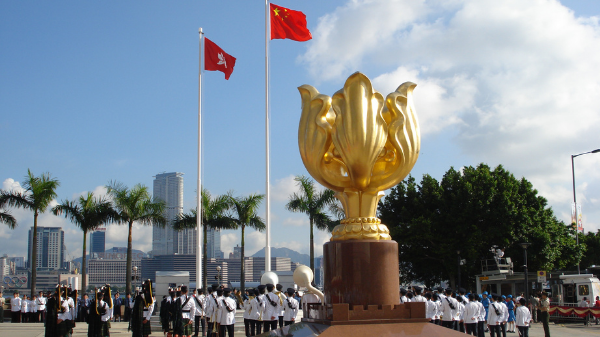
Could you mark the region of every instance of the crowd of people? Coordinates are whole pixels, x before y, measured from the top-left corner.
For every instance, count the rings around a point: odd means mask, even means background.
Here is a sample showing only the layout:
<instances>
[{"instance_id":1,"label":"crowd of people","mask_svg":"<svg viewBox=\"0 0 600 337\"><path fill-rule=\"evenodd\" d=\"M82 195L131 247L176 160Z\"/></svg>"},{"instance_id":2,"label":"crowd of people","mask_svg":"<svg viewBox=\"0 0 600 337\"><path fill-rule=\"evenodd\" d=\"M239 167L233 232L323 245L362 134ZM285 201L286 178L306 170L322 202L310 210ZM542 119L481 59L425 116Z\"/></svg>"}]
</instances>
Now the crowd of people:
<instances>
[{"instance_id":1,"label":"crowd of people","mask_svg":"<svg viewBox=\"0 0 600 337\"><path fill-rule=\"evenodd\" d=\"M245 293L213 284L206 293L203 289L189 291L187 285L169 289L169 295L162 298L159 315L163 334L170 336L209 336L218 330L219 336L234 336L235 312L242 309L246 336L253 336L294 323L302 302L311 303L319 301L317 297L307 292L301 299L296 289L288 288L285 292L280 284L259 285L256 289L246 289ZM110 335L110 321L127 321L134 337L146 337L151 334L150 320L155 310L156 300L152 287L152 283L149 279L142 286L142 290L132 299L130 293L123 299L117 291L113 297L109 284L95 291L93 301L85 293L81 299L77 295L77 291L65 286L57 286L56 292L40 293L30 298L14 293L10 301L11 322L46 322L46 337L70 337L76 322L88 322L88 337L105 337ZM400 303L425 302L426 317L432 323L471 335L483 337L488 331L491 337L505 337L507 333L518 333L523 337L527 337L530 324L540 322L544 325L545 336L549 337L549 316L550 302L547 294L543 292L533 293L528 302L523 296L501 295L485 292L481 294L468 293L462 287L456 291L440 288L430 289L414 286L409 290L400 288ZM585 298L579 303L580 307L600 306L600 297L593 303ZM0 293L0 305L4 304L4 299ZM584 324L590 323L587 317Z\"/></svg>"},{"instance_id":2,"label":"crowd of people","mask_svg":"<svg viewBox=\"0 0 600 337\"><path fill-rule=\"evenodd\" d=\"M246 336L252 336L294 323L300 306L295 289L289 288L283 292L283 286L270 284L260 285L255 289L246 289L244 294L232 289L213 284L206 293L203 289L199 289L188 295L187 287L183 286L169 290L169 295L163 298L160 307L160 316L163 333L167 335L184 336L212 336L212 332L218 332L220 336L234 337L235 313L239 310L243 310L244 327Z\"/></svg>"},{"instance_id":3,"label":"crowd of people","mask_svg":"<svg viewBox=\"0 0 600 337\"><path fill-rule=\"evenodd\" d=\"M470 335L482 337L489 331L491 337L505 337L507 333L514 333L518 332L521 337L528 337L529 326L534 320L526 299L521 295L515 298L510 295L506 296L484 292L480 294L467 293L465 289L459 288L456 292L449 288L424 289L416 285L410 291L402 288L400 290L400 302L425 302L426 312L426 317L432 323ZM548 311L550 304L546 293L542 293L542 298L539 302L539 306L546 336L550 336L548 324Z\"/></svg>"}]
</instances>

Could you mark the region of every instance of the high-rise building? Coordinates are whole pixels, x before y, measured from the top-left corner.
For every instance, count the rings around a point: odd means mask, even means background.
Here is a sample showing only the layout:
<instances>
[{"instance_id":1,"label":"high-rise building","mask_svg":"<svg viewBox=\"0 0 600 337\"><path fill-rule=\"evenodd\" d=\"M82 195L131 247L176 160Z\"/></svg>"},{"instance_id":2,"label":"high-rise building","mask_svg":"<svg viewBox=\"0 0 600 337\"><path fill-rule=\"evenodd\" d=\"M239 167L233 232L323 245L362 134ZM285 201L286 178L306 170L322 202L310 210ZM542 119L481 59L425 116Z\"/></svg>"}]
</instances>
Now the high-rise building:
<instances>
[{"instance_id":1,"label":"high-rise building","mask_svg":"<svg viewBox=\"0 0 600 337\"><path fill-rule=\"evenodd\" d=\"M89 285L102 285L109 283L112 285L117 285L122 286L126 284L126 277L127 267L126 269L127 259L90 259L88 265ZM141 260L134 260L132 262L132 267L137 267L136 275L132 270L132 276L140 276L143 270L142 267ZM133 286L139 286L142 281L134 281Z\"/></svg>"},{"instance_id":2,"label":"high-rise building","mask_svg":"<svg viewBox=\"0 0 600 337\"><path fill-rule=\"evenodd\" d=\"M17 268L25 268L25 258L23 257L7 257L7 261L14 263L14 266ZM5 256L7 256L6 253Z\"/></svg>"},{"instance_id":3,"label":"high-rise building","mask_svg":"<svg viewBox=\"0 0 600 337\"><path fill-rule=\"evenodd\" d=\"M153 198L165 202L165 216L168 222L166 226L162 227L158 226L153 227L152 252L153 256L177 254L195 254L195 230L191 229L180 231L174 231L171 225L178 215L183 213L183 173L176 172L156 174L153 184Z\"/></svg>"},{"instance_id":4,"label":"high-rise building","mask_svg":"<svg viewBox=\"0 0 600 337\"><path fill-rule=\"evenodd\" d=\"M221 250L221 244L220 229L207 229L207 258L223 258L224 254Z\"/></svg>"},{"instance_id":5,"label":"high-rise building","mask_svg":"<svg viewBox=\"0 0 600 337\"><path fill-rule=\"evenodd\" d=\"M105 253L105 246L106 228L102 227L90 233L90 258L96 258L100 254Z\"/></svg>"},{"instance_id":6,"label":"high-rise building","mask_svg":"<svg viewBox=\"0 0 600 337\"><path fill-rule=\"evenodd\" d=\"M37 248L37 257L36 268L44 268L56 270L61 269L65 261L65 251L64 232L61 227L45 227L37 226L37 241L35 244ZM31 256L33 244L33 227L29 230L28 249L28 266L31 270Z\"/></svg>"}]
</instances>

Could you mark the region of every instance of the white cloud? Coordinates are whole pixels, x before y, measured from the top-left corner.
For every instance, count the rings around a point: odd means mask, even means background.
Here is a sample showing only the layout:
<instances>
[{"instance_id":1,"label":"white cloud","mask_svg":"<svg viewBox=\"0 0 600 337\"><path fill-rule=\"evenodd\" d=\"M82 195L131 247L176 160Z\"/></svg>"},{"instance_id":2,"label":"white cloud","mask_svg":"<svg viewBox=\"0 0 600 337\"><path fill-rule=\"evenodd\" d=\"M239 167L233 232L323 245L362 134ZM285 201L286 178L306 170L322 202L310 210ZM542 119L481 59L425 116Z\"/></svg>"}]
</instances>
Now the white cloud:
<instances>
[{"instance_id":1,"label":"white cloud","mask_svg":"<svg viewBox=\"0 0 600 337\"><path fill-rule=\"evenodd\" d=\"M562 214L569 212L572 199L570 155L600 147L600 74L596 70L600 68L600 31L599 18L579 18L557 1L535 0L529 1L511 0L507 1L477 0L454 1L445 6L435 1L362 1L354 0L321 18L307 51L301 58L316 81L334 81L338 83L357 69L361 69L374 79L375 88L385 95L405 81L412 81L418 84L414 94L417 112L424 137L446 131L456 137L448 140L475 165L481 161L493 166L501 164L519 178L523 176L530 180L563 220L568 221ZM600 154L576 158L578 199L584 206L585 227L592 230L600 228L600 210L592 207L591 199L600 199Z\"/></svg>"},{"instance_id":2,"label":"white cloud","mask_svg":"<svg viewBox=\"0 0 600 337\"><path fill-rule=\"evenodd\" d=\"M294 175L290 175L284 178L276 180L275 184L271 185L271 197L273 201L287 202L292 194L298 190Z\"/></svg>"},{"instance_id":3,"label":"white cloud","mask_svg":"<svg viewBox=\"0 0 600 337\"><path fill-rule=\"evenodd\" d=\"M103 185L101 185L96 187L92 192L95 198L100 197L104 197L108 195L108 193L107 188ZM82 191L78 193L74 193L72 196L72 200L75 200L82 196L87 196L88 191Z\"/></svg>"},{"instance_id":4,"label":"white cloud","mask_svg":"<svg viewBox=\"0 0 600 337\"><path fill-rule=\"evenodd\" d=\"M309 226L309 219L306 217L300 218L296 218L288 217L281 223L285 226L293 226L302 227Z\"/></svg>"},{"instance_id":5,"label":"white cloud","mask_svg":"<svg viewBox=\"0 0 600 337\"><path fill-rule=\"evenodd\" d=\"M227 258L229 254L233 252L233 247L240 244L240 237L237 233L233 232L227 233L222 232L221 237L221 252L222 250L224 252L224 256Z\"/></svg>"},{"instance_id":6,"label":"white cloud","mask_svg":"<svg viewBox=\"0 0 600 337\"><path fill-rule=\"evenodd\" d=\"M246 256L250 256L254 254L258 251L264 248L266 244L266 237L265 233L261 232L255 231L250 232L246 231L245 244L245 250Z\"/></svg>"},{"instance_id":7,"label":"white cloud","mask_svg":"<svg viewBox=\"0 0 600 337\"><path fill-rule=\"evenodd\" d=\"M132 248L145 252L152 250L152 226L147 226L134 223L132 229ZM121 225L113 224L106 227L106 240L105 245L106 249L114 247L127 247L128 243L128 224L125 223Z\"/></svg>"},{"instance_id":8,"label":"white cloud","mask_svg":"<svg viewBox=\"0 0 600 337\"><path fill-rule=\"evenodd\" d=\"M23 192L24 192L24 190L21 186L19 182L11 178L9 178L4 180L2 185L2 189L6 191Z\"/></svg>"}]
</instances>

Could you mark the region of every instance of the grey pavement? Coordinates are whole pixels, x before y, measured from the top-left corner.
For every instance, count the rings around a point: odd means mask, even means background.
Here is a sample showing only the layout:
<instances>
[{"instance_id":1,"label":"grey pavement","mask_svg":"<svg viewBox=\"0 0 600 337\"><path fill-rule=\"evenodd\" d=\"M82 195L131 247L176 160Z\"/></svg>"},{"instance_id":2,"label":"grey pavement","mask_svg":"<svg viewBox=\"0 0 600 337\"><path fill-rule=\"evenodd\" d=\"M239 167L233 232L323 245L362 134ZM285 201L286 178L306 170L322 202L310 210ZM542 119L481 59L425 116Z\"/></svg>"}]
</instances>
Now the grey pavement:
<instances>
[{"instance_id":1,"label":"grey pavement","mask_svg":"<svg viewBox=\"0 0 600 337\"><path fill-rule=\"evenodd\" d=\"M42 324L38 323L10 323L0 323L0 337L44 337L44 328ZM551 324L551 337L575 337L600 336L600 325L593 324L587 327L581 324ZM130 336L131 332L127 332L128 323L124 322L112 322L111 336ZM87 324L78 322L74 332L73 337L80 337L87 336ZM544 332L541 324L534 324L530 329L530 337L544 337ZM236 329L235 337L244 337L243 326L243 320L235 326L243 329ZM151 336L162 336L163 334L158 329ZM518 336L518 333L507 333L507 337Z\"/></svg>"}]
</instances>

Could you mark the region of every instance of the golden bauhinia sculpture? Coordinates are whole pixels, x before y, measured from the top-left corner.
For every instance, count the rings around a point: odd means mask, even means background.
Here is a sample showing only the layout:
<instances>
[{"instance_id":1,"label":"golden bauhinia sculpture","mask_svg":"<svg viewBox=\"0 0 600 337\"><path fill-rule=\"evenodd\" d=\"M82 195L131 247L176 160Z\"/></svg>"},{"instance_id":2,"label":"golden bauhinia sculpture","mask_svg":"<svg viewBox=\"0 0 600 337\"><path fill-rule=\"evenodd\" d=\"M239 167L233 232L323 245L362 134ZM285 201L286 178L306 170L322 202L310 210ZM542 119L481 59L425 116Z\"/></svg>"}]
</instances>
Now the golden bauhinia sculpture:
<instances>
[{"instance_id":1,"label":"golden bauhinia sculpture","mask_svg":"<svg viewBox=\"0 0 600 337\"><path fill-rule=\"evenodd\" d=\"M406 81L384 99L380 93L374 90L370 81L363 73L356 72L347 79L343 88L330 97L319 93L313 86L305 85L298 88L302 98L302 113L300 121L298 137L300 153L305 166L314 179L326 187L336 191L336 196L342 203L346 217L333 231L331 240L390 240L389 230L376 216L377 204L384 194L383 190L393 187L405 178L413 167L418 157L420 146L420 132L414 107L412 93L417 84Z\"/></svg>"}]
</instances>

